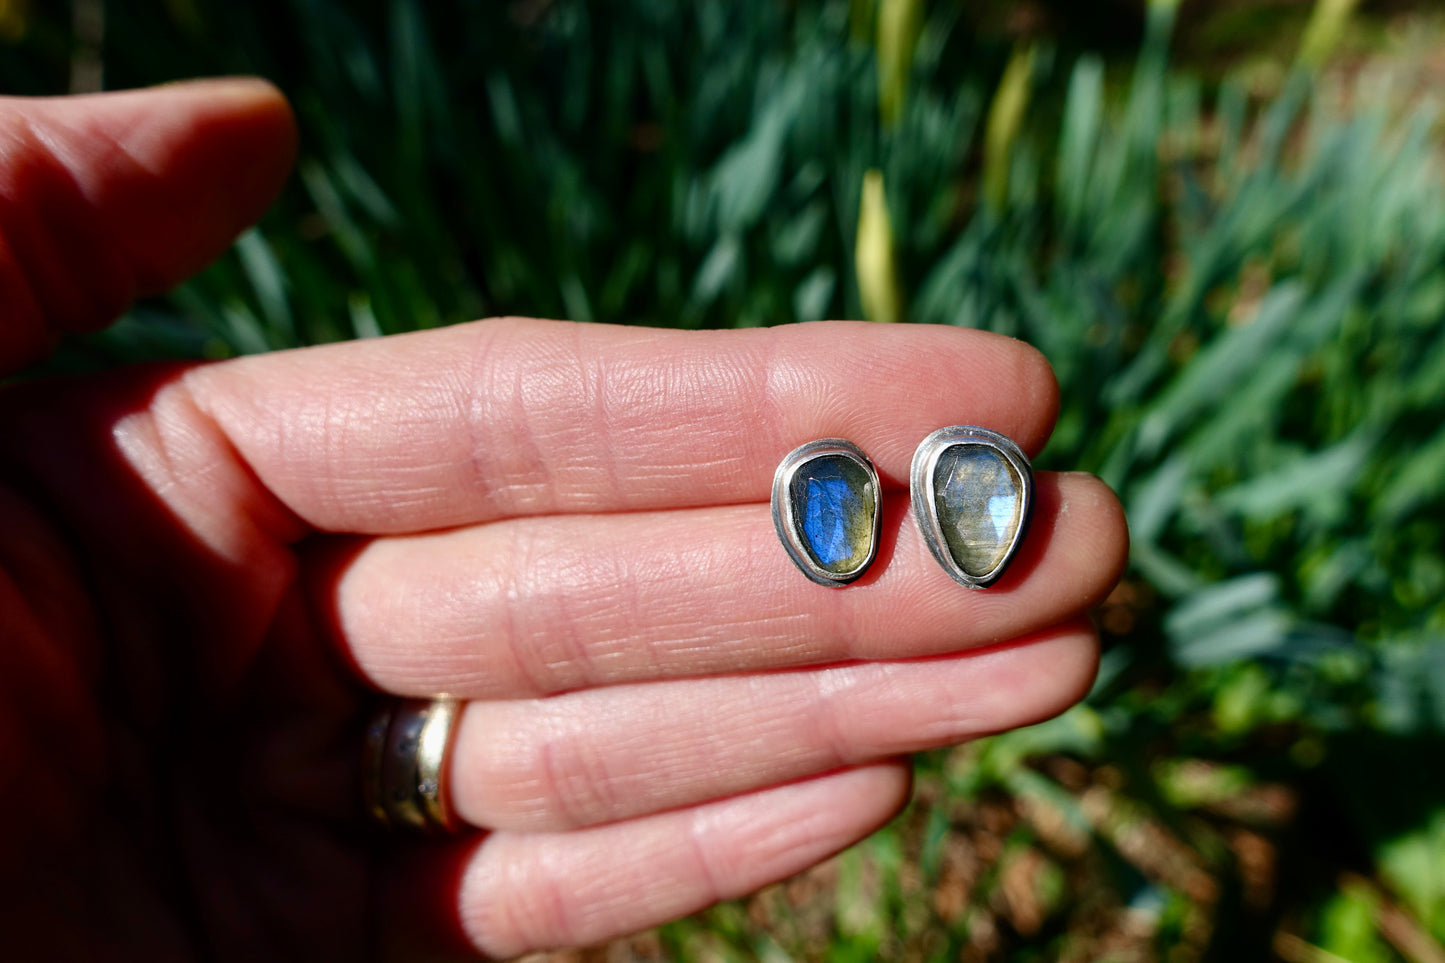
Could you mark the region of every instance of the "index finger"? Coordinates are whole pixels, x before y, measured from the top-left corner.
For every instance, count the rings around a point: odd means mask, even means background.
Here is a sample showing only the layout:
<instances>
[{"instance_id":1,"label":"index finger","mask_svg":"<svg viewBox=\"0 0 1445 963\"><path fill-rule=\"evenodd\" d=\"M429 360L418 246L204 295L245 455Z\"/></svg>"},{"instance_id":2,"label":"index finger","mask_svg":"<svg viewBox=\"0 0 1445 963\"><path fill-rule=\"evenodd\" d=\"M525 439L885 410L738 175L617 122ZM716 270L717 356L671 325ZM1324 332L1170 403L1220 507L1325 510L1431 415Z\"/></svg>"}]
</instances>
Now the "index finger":
<instances>
[{"instance_id":1,"label":"index finger","mask_svg":"<svg viewBox=\"0 0 1445 963\"><path fill-rule=\"evenodd\" d=\"M954 423L978 424L1001 431L1032 453L1047 439L1057 407L1057 385L1040 353L1016 340L967 329L826 322L769 329L691 332L501 318L432 332L261 356L194 369L186 375L187 387L263 484L295 514L321 530L383 534L426 530L525 515L646 510L767 501L774 467L791 448L820 437L846 437L871 455L886 485L905 486L913 449L931 430Z\"/></svg>"}]
</instances>

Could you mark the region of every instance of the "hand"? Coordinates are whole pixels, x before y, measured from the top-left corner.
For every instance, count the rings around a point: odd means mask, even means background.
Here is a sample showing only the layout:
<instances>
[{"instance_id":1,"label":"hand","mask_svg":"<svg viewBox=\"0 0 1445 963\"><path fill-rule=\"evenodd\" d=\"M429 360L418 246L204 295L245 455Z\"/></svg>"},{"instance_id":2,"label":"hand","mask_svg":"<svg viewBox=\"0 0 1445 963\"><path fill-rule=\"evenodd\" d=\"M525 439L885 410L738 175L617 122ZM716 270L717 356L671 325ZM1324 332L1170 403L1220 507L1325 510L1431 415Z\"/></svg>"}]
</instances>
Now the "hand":
<instances>
[{"instance_id":1,"label":"hand","mask_svg":"<svg viewBox=\"0 0 1445 963\"><path fill-rule=\"evenodd\" d=\"M1040 355L1018 342L968 330L839 323L739 332L691 333L499 319L421 334L200 365L149 366L79 382L12 385L0 395L0 818L7 951L15 958L358 958L466 948L501 957L548 945L592 943L675 917L798 872L876 829L905 802L907 753L1045 719L1084 695L1094 673L1097 641L1083 613L1109 590L1126 557L1125 527L1115 498L1092 477L1041 473L1029 538L1002 582L982 592L955 585L930 557L906 511L908 460L924 435L950 423L987 424L1036 453L1051 428L1058 388ZM41 355L57 331L107 323L134 293L164 289L213 256L270 201L290 161L295 133L280 95L253 81L68 100L0 102L0 355L10 370ZM867 577L842 591L816 586L795 570L774 536L767 503L774 466L796 444L826 436L848 437L873 457L886 487L880 555ZM451 779L457 809L478 832L429 843L373 832L360 816L358 764L366 698L371 691L472 698L460 723Z\"/></svg>"}]
</instances>

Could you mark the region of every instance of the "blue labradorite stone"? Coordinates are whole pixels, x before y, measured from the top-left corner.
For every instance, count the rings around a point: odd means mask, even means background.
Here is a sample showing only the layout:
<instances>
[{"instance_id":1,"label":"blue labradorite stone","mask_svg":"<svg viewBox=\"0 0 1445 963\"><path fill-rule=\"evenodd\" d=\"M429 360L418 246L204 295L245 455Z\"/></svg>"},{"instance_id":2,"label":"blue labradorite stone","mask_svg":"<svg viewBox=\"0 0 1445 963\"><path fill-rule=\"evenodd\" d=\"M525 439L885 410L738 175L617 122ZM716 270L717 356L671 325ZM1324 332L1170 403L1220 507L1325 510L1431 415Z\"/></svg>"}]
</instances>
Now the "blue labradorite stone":
<instances>
[{"instance_id":1,"label":"blue labradorite stone","mask_svg":"<svg viewBox=\"0 0 1445 963\"><path fill-rule=\"evenodd\" d=\"M792 513L803 548L817 565L837 576L854 572L868 560L872 546L876 497L868 472L852 458L840 455L823 455L807 462L797 470L791 481L789 496L792 504Z\"/></svg>"},{"instance_id":2,"label":"blue labradorite stone","mask_svg":"<svg viewBox=\"0 0 1445 963\"><path fill-rule=\"evenodd\" d=\"M934 472L934 488L938 518L947 547L954 560L969 576L982 577L994 571L1005 559L1021 521L1022 479L1011 463L993 447L976 444L957 444L946 449L938 459Z\"/></svg>"}]
</instances>

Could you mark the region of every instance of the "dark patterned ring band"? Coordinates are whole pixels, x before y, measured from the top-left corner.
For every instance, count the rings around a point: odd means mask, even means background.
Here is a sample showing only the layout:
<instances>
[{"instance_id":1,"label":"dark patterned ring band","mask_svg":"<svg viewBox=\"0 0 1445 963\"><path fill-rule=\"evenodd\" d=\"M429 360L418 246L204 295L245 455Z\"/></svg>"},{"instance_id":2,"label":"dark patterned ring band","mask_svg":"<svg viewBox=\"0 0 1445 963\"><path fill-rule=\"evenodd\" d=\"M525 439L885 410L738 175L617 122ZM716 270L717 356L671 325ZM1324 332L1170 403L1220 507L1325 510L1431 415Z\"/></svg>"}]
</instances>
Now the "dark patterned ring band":
<instances>
[{"instance_id":1,"label":"dark patterned ring band","mask_svg":"<svg viewBox=\"0 0 1445 963\"><path fill-rule=\"evenodd\" d=\"M404 699L387 701L372 715L365 733L361 792L367 813L381 827L410 829L425 832L455 832L460 825L451 803L448 781L452 744L463 704L453 697L441 697L434 699Z\"/></svg>"}]
</instances>

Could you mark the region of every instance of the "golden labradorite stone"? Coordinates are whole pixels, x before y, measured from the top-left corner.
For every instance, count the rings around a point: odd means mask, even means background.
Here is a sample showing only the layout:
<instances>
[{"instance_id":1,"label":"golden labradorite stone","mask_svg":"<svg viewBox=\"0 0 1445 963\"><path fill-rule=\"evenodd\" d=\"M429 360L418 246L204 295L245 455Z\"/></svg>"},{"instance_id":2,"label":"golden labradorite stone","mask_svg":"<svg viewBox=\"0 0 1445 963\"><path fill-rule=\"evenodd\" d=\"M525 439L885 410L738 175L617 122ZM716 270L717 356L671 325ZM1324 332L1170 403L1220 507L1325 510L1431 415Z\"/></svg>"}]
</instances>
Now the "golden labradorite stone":
<instances>
[{"instance_id":1,"label":"golden labradorite stone","mask_svg":"<svg viewBox=\"0 0 1445 963\"><path fill-rule=\"evenodd\" d=\"M794 475L790 487L792 511L805 551L819 567L835 575L846 575L855 572L869 559L872 549L876 497L869 473L853 459L842 455L824 455L806 462Z\"/></svg>"},{"instance_id":2,"label":"golden labradorite stone","mask_svg":"<svg viewBox=\"0 0 1445 963\"><path fill-rule=\"evenodd\" d=\"M1005 560L1021 522L1023 481L1014 466L998 450L985 445L964 443L951 446L938 457L934 471L934 487L937 515L948 550L955 561L968 575L979 578L989 575Z\"/></svg>"}]
</instances>

